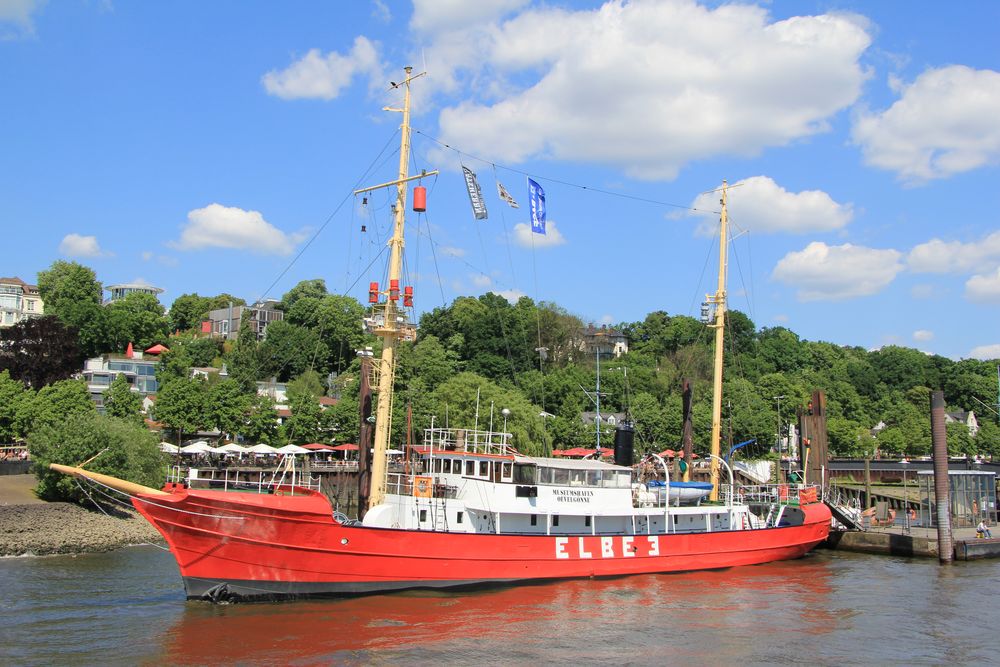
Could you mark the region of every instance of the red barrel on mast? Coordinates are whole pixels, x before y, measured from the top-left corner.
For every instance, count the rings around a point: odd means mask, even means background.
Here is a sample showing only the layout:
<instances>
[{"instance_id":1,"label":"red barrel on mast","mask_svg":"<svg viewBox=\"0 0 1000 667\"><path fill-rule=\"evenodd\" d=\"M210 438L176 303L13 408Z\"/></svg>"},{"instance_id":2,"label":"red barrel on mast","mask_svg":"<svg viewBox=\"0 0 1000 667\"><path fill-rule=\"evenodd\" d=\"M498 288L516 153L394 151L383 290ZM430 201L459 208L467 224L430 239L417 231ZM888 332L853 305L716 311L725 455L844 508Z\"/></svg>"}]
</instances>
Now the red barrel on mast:
<instances>
[{"instance_id":1,"label":"red barrel on mast","mask_svg":"<svg viewBox=\"0 0 1000 667\"><path fill-rule=\"evenodd\" d=\"M416 186L413 191L413 211L418 212L426 212L426 188L423 186Z\"/></svg>"}]
</instances>

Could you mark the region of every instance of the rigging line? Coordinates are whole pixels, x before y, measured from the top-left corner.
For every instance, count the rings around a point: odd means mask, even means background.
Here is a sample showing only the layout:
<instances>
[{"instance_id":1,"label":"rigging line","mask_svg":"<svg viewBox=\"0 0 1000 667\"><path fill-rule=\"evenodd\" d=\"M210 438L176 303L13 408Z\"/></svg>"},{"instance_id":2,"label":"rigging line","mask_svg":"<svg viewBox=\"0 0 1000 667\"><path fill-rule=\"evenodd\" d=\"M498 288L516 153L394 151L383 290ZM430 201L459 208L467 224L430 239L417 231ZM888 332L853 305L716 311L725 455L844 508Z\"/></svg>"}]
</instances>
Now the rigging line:
<instances>
[{"instance_id":1,"label":"rigging line","mask_svg":"<svg viewBox=\"0 0 1000 667\"><path fill-rule=\"evenodd\" d=\"M493 309L499 325L505 348L509 367L511 372L511 376L515 386L518 386L516 367L511 350L511 344L504 323L504 318L500 312L498 307L494 304ZM486 277L492 286L493 277L490 275L492 272L489 265L489 255L486 248L482 233L481 226L477 220L474 224L487 271ZM463 168L466 166L462 163Z\"/></svg>"},{"instance_id":2,"label":"rigging line","mask_svg":"<svg viewBox=\"0 0 1000 667\"><path fill-rule=\"evenodd\" d=\"M715 210L695 208L687 205L683 205L615 192L562 180L546 176L533 176L539 179L575 188L630 200L653 204L697 212L720 213ZM481 162L497 166L495 162L489 159L479 157L473 154L467 153L428 134L418 129L412 129L412 132L419 134L447 149L451 150L461 155L466 155ZM531 173L501 164L501 169L531 177Z\"/></svg>"},{"instance_id":3,"label":"rigging line","mask_svg":"<svg viewBox=\"0 0 1000 667\"><path fill-rule=\"evenodd\" d=\"M74 481L81 492L90 500L92 504L104 514L110 518L112 518L109 512L104 509L79 482L79 479L74 478ZM137 544L152 546L165 551L170 551L169 548L146 541L142 541ZM108 496L112 501L134 510L134 506L118 499L112 498Z\"/></svg>"},{"instance_id":4,"label":"rigging line","mask_svg":"<svg viewBox=\"0 0 1000 667\"><path fill-rule=\"evenodd\" d=\"M517 289L518 283L511 252L510 239L507 229L504 202L500 202L499 207L504 236L505 246L511 277L513 289ZM537 347L541 347L540 318L540 313L537 307L537 293L536 295L535 313L536 315L536 327L538 331L538 340ZM525 347L528 347L529 336L527 331L524 327L524 322L518 319L522 326L520 332L521 337ZM496 165L491 163L495 184L499 192L499 181L497 177ZM544 408L544 399L542 402Z\"/></svg>"},{"instance_id":5,"label":"rigging line","mask_svg":"<svg viewBox=\"0 0 1000 667\"><path fill-rule=\"evenodd\" d=\"M441 298L442 307L447 307L446 299L443 290L443 283L441 278L440 269L436 253L436 245L431 234L431 224L428 216L426 212L423 217L425 222L429 244L431 252ZM418 234L420 233L418 223Z\"/></svg>"},{"instance_id":6,"label":"rigging line","mask_svg":"<svg viewBox=\"0 0 1000 667\"><path fill-rule=\"evenodd\" d=\"M348 235L348 240L345 264L346 269L345 274L345 286L350 279L351 271L351 265L353 242L354 231L357 227L356 217L357 205L357 197L355 194L355 202L351 209L351 219L350 232Z\"/></svg>"},{"instance_id":7,"label":"rigging line","mask_svg":"<svg viewBox=\"0 0 1000 667\"><path fill-rule=\"evenodd\" d=\"M341 200L333 211L326 219L295 256L284 268L272 282L259 298L259 300L265 298L284 276L289 271L316 240L338 213L345 203L353 196L353 192L361 183L388 147L396 135L395 131L372 162L371 162L366 170L357 180L355 184Z\"/></svg>"}]
</instances>

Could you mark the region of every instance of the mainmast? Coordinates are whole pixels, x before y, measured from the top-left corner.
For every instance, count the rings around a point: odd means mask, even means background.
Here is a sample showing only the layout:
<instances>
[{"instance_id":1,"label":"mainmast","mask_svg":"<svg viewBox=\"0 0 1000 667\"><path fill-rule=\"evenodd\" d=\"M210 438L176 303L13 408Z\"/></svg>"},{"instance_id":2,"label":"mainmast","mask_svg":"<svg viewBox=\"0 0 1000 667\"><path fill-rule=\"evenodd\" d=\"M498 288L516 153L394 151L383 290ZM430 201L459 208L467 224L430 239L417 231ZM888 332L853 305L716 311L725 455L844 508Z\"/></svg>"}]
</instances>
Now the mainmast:
<instances>
[{"instance_id":1,"label":"mainmast","mask_svg":"<svg viewBox=\"0 0 1000 667\"><path fill-rule=\"evenodd\" d=\"M727 183L724 179L721 191L720 239L718 285L715 295L707 295L706 300L715 305L715 322L709 326L715 329L715 349L713 383L713 402L711 442L710 480L713 486L709 500L718 500L719 467L721 424L724 338L724 332L726 305L726 281L728 238L727 199Z\"/></svg>"},{"instance_id":2,"label":"mainmast","mask_svg":"<svg viewBox=\"0 0 1000 667\"><path fill-rule=\"evenodd\" d=\"M375 420L375 430L371 471L371 486L368 501L369 509L384 502L387 467L387 455L391 425L396 352L398 342L402 335L402 324L406 321L405 312L398 305L404 243L404 225L408 182L437 172L425 172L413 177L408 176L411 131L410 126L410 82L425 73L411 76L412 68L408 65L405 69L406 76L402 82L392 84L394 88L404 87L404 108L383 107L385 111L402 112L401 138L398 179L394 181L356 190L357 194L395 185L397 190L393 234L388 243L390 250L388 288L377 293L372 295L374 302L371 330L382 339L382 350L380 360L374 365L374 372L377 376L378 397ZM378 295L388 296L383 302Z\"/></svg>"}]
</instances>

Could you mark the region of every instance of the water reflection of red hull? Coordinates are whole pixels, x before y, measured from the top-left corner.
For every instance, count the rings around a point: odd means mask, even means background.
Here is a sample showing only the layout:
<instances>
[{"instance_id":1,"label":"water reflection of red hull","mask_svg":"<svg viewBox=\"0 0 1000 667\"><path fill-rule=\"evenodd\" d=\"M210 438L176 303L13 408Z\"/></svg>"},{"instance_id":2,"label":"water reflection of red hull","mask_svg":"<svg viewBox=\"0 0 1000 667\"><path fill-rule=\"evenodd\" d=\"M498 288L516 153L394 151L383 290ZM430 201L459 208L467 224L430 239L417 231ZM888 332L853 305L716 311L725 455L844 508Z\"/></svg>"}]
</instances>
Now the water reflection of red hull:
<instances>
[{"instance_id":1,"label":"water reflection of red hull","mask_svg":"<svg viewBox=\"0 0 1000 667\"><path fill-rule=\"evenodd\" d=\"M688 660L693 664L712 662L709 656L730 657L735 663L745 656L739 651L765 653L769 644L782 651L764 626L788 636L834 633L839 625L830 616L833 568L827 558L817 557L799 561L723 571L644 576L605 580L579 580L459 593L425 591L337 600L297 602L292 607L268 605L187 605L179 618L164 631L162 652L173 664L325 664L385 662L396 664L504 662L529 663L665 662Z\"/></svg>"},{"instance_id":2,"label":"water reflection of red hull","mask_svg":"<svg viewBox=\"0 0 1000 667\"><path fill-rule=\"evenodd\" d=\"M473 534L381 529L342 525L333 520L329 502L320 494L264 495L174 488L166 496L137 497L133 504L163 534L177 560L189 598L266 597L368 593L413 588L438 588L531 580L613 576L722 568L798 558L827 537L831 515L824 504L803 505L803 525L754 530L662 535L597 536L593 535L566 536Z\"/></svg>"}]
</instances>

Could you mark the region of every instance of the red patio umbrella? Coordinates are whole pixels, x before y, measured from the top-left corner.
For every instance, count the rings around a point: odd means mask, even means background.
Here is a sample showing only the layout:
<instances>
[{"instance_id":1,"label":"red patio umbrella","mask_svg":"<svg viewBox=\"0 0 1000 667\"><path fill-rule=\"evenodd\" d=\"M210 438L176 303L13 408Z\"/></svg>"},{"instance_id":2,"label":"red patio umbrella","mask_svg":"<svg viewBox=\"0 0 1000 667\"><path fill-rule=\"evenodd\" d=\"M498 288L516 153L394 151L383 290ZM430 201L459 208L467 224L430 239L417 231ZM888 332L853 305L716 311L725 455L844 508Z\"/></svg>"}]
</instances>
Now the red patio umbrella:
<instances>
[{"instance_id":1,"label":"red patio umbrella","mask_svg":"<svg viewBox=\"0 0 1000 667\"><path fill-rule=\"evenodd\" d=\"M311 444L300 445L304 448L313 451L335 451L335 448L329 445L324 444L320 443L309 443Z\"/></svg>"},{"instance_id":2,"label":"red patio umbrella","mask_svg":"<svg viewBox=\"0 0 1000 667\"><path fill-rule=\"evenodd\" d=\"M146 353L156 355L169 351L170 349L161 344L157 344L145 350Z\"/></svg>"},{"instance_id":3,"label":"red patio umbrella","mask_svg":"<svg viewBox=\"0 0 1000 667\"><path fill-rule=\"evenodd\" d=\"M355 451L359 449L358 445L350 443L345 443L331 447L331 450L336 451Z\"/></svg>"}]
</instances>

